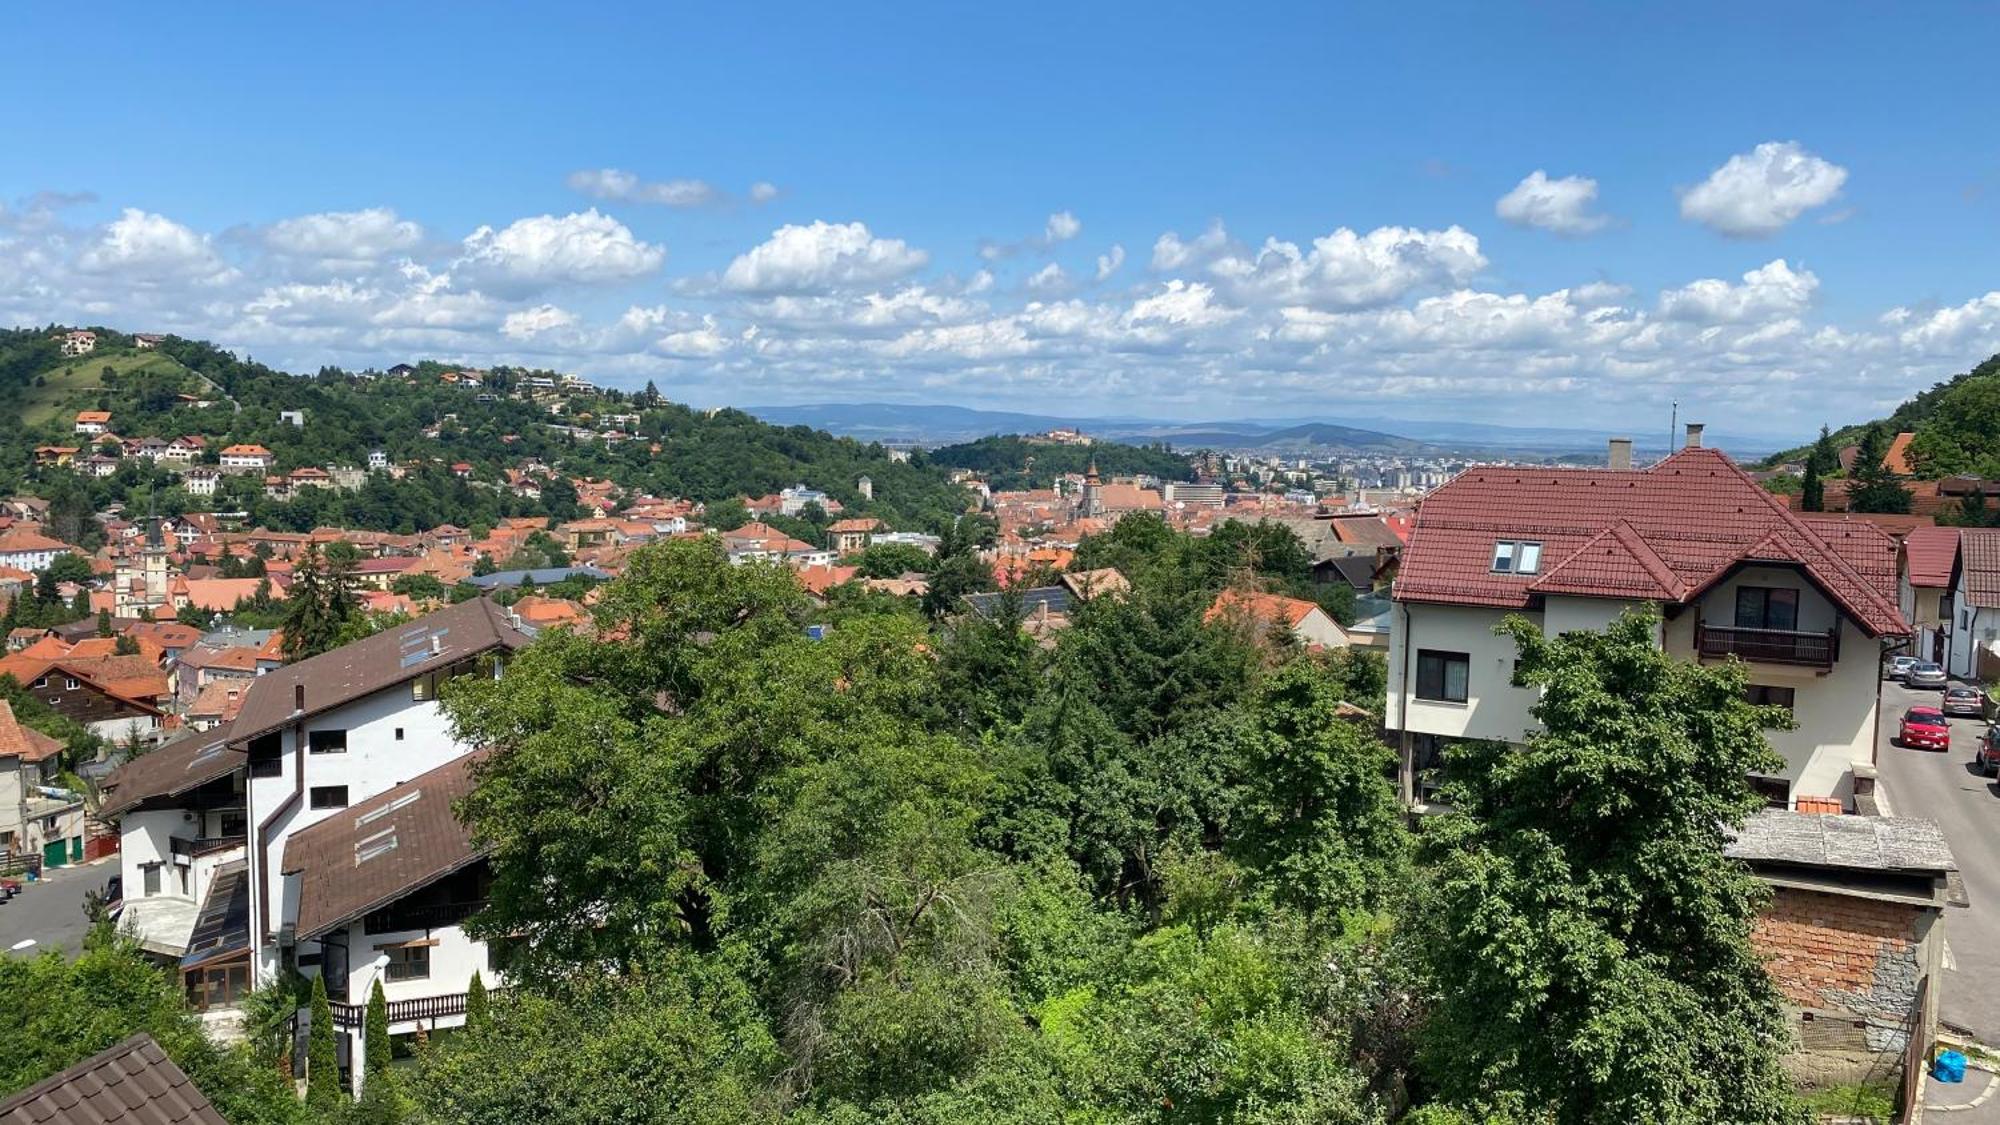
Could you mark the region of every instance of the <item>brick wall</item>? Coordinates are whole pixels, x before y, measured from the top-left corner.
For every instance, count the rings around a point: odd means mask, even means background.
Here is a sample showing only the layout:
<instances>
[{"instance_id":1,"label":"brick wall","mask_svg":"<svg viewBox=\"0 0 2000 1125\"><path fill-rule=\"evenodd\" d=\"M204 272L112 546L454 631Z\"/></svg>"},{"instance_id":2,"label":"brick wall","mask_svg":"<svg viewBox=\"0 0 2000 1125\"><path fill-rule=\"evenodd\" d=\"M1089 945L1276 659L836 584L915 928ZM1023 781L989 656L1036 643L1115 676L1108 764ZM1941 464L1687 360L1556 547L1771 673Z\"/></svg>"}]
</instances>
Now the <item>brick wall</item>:
<instances>
[{"instance_id":1,"label":"brick wall","mask_svg":"<svg viewBox=\"0 0 2000 1125\"><path fill-rule=\"evenodd\" d=\"M1868 1046L1876 1050L1894 1049L1916 1003L1918 986L1924 975L1921 925L1925 912L1916 907L1811 891L1779 887L1753 930L1753 940L1786 1002L1806 1011L1866 1021Z\"/></svg>"}]
</instances>

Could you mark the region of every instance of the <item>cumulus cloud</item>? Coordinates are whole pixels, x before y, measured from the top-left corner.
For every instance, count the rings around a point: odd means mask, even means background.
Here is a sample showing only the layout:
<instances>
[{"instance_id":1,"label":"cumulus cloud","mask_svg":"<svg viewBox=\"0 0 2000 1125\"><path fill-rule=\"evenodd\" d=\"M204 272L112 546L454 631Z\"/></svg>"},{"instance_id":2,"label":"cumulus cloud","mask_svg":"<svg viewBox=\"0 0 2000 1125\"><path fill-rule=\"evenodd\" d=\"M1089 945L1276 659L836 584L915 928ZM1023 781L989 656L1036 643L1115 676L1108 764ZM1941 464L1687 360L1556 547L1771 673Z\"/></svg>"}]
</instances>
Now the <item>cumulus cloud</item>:
<instances>
[{"instance_id":1,"label":"cumulus cloud","mask_svg":"<svg viewBox=\"0 0 2000 1125\"><path fill-rule=\"evenodd\" d=\"M509 313L502 323L501 332L512 339L525 340L546 332L575 325L579 319L575 314L547 303L532 308L519 310Z\"/></svg>"},{"instance_id":2,"label":"cumulus cloud","mask_svg":"<svg viewBox=\"0 0 2000 1125\"><path fill-rule=\"evenodd\" d=\"M1151 267L1157 271L1173 271L1210 257L1222 251L1228 244L1228 237L1222 224L1218 221L1211 224L1204 233L1189 241L1183 241L1177 232L1166 232L1156 240L1151 259Z\"/></svg>"},{"instance_id":3,"label":"cumulus cloud","mask_svg":"<svg viewBox=\"0 0 2000 1125\"><path fill-rule=\"evenodd\" d=\"M263 243L276 254L317 262L324 270L363 269L390 256L411 251L423 241L423 230L417 223L400 218L393 210L379 207L356 211L316 213L282 220L263 231Z\"/></svg>"},{"instance_id":4,"label":"cumulus cloud","mask_svg":"<svg viewBox=\"0 0 2000 1125\"><path fill-rule=\"evenodd\" d=\"M1045 241L1050 244L1066 241L1077 236L1082 231L1082 224L1073 213L1066 210L1050 214L1046 222L1044 236Z\"/></svg>"},{"instance_id":5,"label":"cumulus cloud","mask_svg":"<svg viewBox=\"0 0 2000 1125\"><path fill-rule=\"evenodd\" d=\"M693 208L717 202L721 194L713 185L698 179L675 179L660 181L647 181L633 173L616 168L577 170L566 178L566 185L572 190L591 198L607 201L653 204L675 208Z\"/></svg>"},{"instance_id":6,"label":"cumulus cloud","mask_svg":"<svg viewBox=\"0 0 2000 1125\"><path fill-rule=\"evenodd\" d=\"M1761 237L1773 234L1812 208L1823 206L1837 197L1847 178L1848 171L1807 151L1795 141L1759 143L1752 152L1734 155L1704 181L1681 196L1681 215L1730 237Z\"/></svg>"},{"instance_id":7,"label":"cumulus cloud","mask_svg":"<svg viewBox=\"0 0 2000 1125\"><path fill-rule=\"evenodd\" d=\"M1028 290L1039 293L1056 293L1066 291L1070 285L1070 279L1060 265L1054 262L1049 262L1025 281L1024 285Z\"/></svg>"},{"instance_id":8,"label":"cumulus cloud","mask_svg":"<svg viewBox=\"0 0 2000 1125\"><path fill-rule=\"evenodd\" d=\"M76 264L88 273L116 273L129 280L158 283L179 281L210 285L227 279L232 272L213 250L210 238L164 216L130 207L123 209L119 218L103 227L97 239L82 252Z\"/></svg>"},{"instance_id":9,"label":"cumulus cloud","mask_svg":"<svg viewBox=\"0 0 2000 1125\"><path fill-rule=\"evenodd\" d=\"M1122 244L1113 244L1106 253L1098 256L1096 264L1096 281L1104 282L1121 268L1125 260L1125 251Z\"/></svg>"},{"instance_id":10,"label":"cumulus cloud","mask_svg":"<svg viewBox=\"0 0 2000 1125\"><path fill-rule=\"evenodd\" d=\"M557 217L549 215L520 219L500 230L484 225L465 238L462 256L454 267L477 286L505 294L523 294L563 284L600 284L634 279L657 271L666 259L665 248L641 241L621 223L594 210Z\"/></svg>"},{"instance_id":11,"label":"cumulus cloud","mask_svg":"<svg viewBox=\"0 0 2000 1125\"><path fill-rule=\"evenodd\" d=\"M1743 274L1740 285L1717 279L1701 279L1661 294L1660 313L1670 319L1705 324L1739 324L1768 318L1796 316L1807 309L1820 282L1810 271L1793 269L1784 259L1778 259Z\"/></svg>"},{"instance_id":12,"label":"cumulus cloud","mask_svg":"<svg viewBox=\"0 0 2000 1125\"><path fill-rule=\"evenodd\" d=\"M1516 225L1548 230L1560 234L1576 236L1592 233L1608 225L1610 218L1595 212L1598 193L1597 180L1581 176L1569 176L1552 179L1542 170L1536 169L1496 202L1495 211L1500 218Z\"/></svg>"},{"instance_id":13,"label":"cumulus cloud","mask_svg":"<svg viewBox=\"0 0 2000 1125\"><path fill-rule=\"evenodd\" d=\"M763 204L775 199L779 194L779 190L776 185L767 181L760 181L752 184L748 192L748 197L753 204Z\"/></svg>"},{"instance_id":14,"label":"cumulus cloud","mask_svg":"<svg viewBox=\"0 0 2000 1125\"><path fill-rule=\"evenodd\" d=\"M1328 308L1357 308L1386 304L1427 286L1457 285L1468 281L1488 264L1475 237L1456 225L1440 232L1388 226L1361 234L1344 227L1314 240L1309 252L1290 242L1270 239L1254 254L1235 249L1220 250L1205 268L1241 301L1263 301ZM1201 253L1206 234L1195 245L1172 247L1168 258L1190 263ZM1222 245L1227 243L1219 227L1212 231ZM1161 251L1156 245L1155 262L1160 263Z\"/></svg>"},{"instance_id":15,"label":"cumulus cloud","mask_svg":"<svg viewBox=\"0 0 2000 1125\"><path fill-rule=\"evenodd\" d=\"M832 224L819 220L807 225L787 225L776 230L768 240L734 259L721 276L724 288L745 293L798 293L878 285L904 277L928 264L928 254L899 239L876 238L863 222Z\"/></svg>"}]
</instances>

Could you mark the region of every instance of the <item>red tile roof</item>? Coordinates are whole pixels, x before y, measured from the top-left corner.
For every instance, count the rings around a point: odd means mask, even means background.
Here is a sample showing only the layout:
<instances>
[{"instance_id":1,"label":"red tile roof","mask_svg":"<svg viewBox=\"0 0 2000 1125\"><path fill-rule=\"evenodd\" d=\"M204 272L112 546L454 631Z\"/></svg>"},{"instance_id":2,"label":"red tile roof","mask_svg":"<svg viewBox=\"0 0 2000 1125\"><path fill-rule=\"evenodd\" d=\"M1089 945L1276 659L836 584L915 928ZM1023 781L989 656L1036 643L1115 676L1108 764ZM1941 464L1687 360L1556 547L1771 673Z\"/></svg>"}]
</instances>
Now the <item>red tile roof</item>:
<instances>
[{"instance_id":1,"label":"red tile roof","mask_svg":"<svg viewBox=\"0 0 2000 1125\"><path fill-rule=\"evenodd\" d=\"M0 757L15 757L27 763L40 762L60 752L64 745L54 738L20 724L8 703L0 699Z\"/></svg>"},{"instance_id":2,"label":"red tile roof","mask_svg":"<svg viewBox=\"0 0 2000 1125\"><path fill-rule=\"evenodd\" d=\"M1913 469L1907 457L1908 448L1914 436L1914 432L1901 432L1896 435L1883 457L1883 466L1893 473L1906 476L1913 474Z\"/></svg>"},{"instance_id":3,"label":"red tile roof","mask_svg":"<svg viewBox=\"0 0 2000 1125\"><path fill-rule=\"evenodd\" d=\"M2000 528L1965 528L1961 530L1960 550L1967 604L1979 608L2000 608Z\"/></svg>"},{"instance_id":4,"label":"red tile roof","mask_svg":"<svg viewBox=\"0 0 2000 1125\"><path fill-rule=\"evenodd\" d=\"M1910 630L1897 605L1895 543L1886 533L1865 521L1802 520L1717 450L1690 447L1645 470L1503 467L1471 469L1430 494L1420 505L1394 590L1399 601L1523 608L1545 593L1686 603L1743 563L1795 564L1870 635L1902 635ZM1494 543L1507 538L1541 542L1540 576L1492 573Z\"/></svg>"},{"instance_id":5,"label":"red tile roof","mask_svg":"<svg viewBox=\"0 0 2000 1125\"><path fill-rule=\"evenodd\" d=\"M1910 583L1914 587L1941 588L1949 586L1952 571L1958 556L1960 530L1954 527L1922 527L1910 532L1903 541Z\"/></svg>"}]
</instances>

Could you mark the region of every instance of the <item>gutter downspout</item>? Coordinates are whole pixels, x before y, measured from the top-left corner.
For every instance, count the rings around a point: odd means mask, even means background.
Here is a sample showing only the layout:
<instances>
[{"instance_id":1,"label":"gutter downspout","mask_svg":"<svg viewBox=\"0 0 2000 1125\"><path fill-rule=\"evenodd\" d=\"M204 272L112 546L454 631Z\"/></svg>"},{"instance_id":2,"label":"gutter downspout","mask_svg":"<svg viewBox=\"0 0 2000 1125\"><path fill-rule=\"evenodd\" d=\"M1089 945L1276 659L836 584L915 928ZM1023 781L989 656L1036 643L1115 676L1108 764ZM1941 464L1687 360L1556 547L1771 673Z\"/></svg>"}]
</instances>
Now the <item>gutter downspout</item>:
<instances>
[{"instance_id":1,"label":"gutter downspout","mask_svg":"<svg viewBox=\"0 0 2000 1125\"><path fill-rule=\"evenodd\" d=\"M1413 640L1407 603L1398 603L1402 613L1404 647L1398 684L1398 733L1400 766L1399 773L1399 794L1406 809L1414 808L1414 763L1413 750L1407 725L1407 710L1409 699L1408 679Z\"/></svg>"},{"instance_id":2,"label":"gutter downspout","mask_svg":"<svg viewBox=\"0 0 2000 1125\"><path fill-rule=\"evenodd\" d=\"M304 755L305 743L302 720L293 723L295 789L267 816L258 823L252 845L255 849L258 863L257 898L255 908L260 911L260 928L268 930L269 870L268 839L269 829L276 820L293 809L302 801L304 792ZM266 933L266 937L275 940L277 934L273 931Z\"/></svg>"}]
</instances>

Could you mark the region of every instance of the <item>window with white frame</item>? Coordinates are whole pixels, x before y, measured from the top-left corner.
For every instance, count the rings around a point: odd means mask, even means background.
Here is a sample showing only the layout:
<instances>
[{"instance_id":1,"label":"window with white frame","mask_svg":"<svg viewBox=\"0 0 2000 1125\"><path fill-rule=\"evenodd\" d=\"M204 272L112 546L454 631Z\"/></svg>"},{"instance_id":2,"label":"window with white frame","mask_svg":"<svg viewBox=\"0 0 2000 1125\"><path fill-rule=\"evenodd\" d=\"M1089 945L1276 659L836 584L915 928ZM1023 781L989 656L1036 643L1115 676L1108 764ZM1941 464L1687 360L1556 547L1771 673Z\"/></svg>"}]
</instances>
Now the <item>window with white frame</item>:
<instances>
[{"instance_id":1,"label":"window with white frame","mask_svg":"<svg viewBox=\"0 0 2000 1125\"><path fill-rule=\"evenodd\" d=\"M1492 572L1502 574L1533 574L1538 572L1542 544L1538 541L1516 540L1497 540L1495 546L1491 567Z\"/></svg>"}]
</instances>

